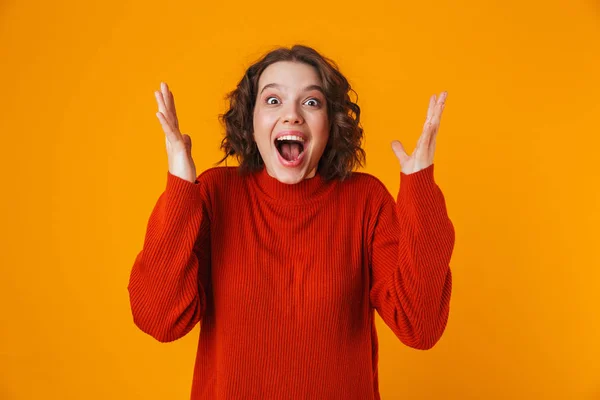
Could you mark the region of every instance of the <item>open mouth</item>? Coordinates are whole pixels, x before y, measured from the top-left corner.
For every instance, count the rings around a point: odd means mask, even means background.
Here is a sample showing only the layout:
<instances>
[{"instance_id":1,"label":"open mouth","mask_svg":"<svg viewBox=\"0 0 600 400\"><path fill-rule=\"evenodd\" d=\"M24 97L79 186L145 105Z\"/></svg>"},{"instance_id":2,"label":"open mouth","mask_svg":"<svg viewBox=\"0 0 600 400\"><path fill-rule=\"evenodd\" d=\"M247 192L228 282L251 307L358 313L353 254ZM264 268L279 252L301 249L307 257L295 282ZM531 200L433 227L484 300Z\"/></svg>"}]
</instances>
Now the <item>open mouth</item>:
<instances>
[{"instance_id":1,"label":"open mouth","mask_svg":"<svg viewBox=\"0 0 600 400\"><path fill-rule=\"evenodd\" d=\"M275 140L275 145L279 153L284 160L292 163L296 161L300 158L304 151L304 140L298 137L283 136Z\"/></svg>"}]
</instances>

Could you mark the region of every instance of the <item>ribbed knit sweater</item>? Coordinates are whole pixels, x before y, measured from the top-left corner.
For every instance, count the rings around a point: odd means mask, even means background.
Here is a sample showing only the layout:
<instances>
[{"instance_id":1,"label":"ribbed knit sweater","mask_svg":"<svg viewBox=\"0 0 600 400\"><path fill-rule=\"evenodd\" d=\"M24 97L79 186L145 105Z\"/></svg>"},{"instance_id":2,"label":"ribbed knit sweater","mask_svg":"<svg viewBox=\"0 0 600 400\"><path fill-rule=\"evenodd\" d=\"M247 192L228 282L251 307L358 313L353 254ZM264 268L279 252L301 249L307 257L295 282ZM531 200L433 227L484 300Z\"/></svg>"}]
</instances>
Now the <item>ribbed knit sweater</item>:
<instances>
[{"instance_id":1,"label":"ribbed knit sweater","mask_svg":"<svg viewBox=\"0 0 600 400\"><path fill-rule=\"evenodd\" d=\"M376 311L401 342L415 349L430 349L439 341L447 324L452 283L450 263L455 238L453 225L447 214L444 197L434 180L433 165L411 174L400 173L400 186L396 202L378 178L358 171L345 181L327 181L319 174L294 185L284 184L267 174L265 169L243 177L236 167L217 167L206 170L192 183L167 172L166 186L150 216L142 249L135 259L128 286L133 321L142 331L162 342L175 341L200 324L199 340L192 382L191 399L255 399L320 399L367 400L380 398L378 383L378 343L374 316Z\"/></svg>"}]
</instances>

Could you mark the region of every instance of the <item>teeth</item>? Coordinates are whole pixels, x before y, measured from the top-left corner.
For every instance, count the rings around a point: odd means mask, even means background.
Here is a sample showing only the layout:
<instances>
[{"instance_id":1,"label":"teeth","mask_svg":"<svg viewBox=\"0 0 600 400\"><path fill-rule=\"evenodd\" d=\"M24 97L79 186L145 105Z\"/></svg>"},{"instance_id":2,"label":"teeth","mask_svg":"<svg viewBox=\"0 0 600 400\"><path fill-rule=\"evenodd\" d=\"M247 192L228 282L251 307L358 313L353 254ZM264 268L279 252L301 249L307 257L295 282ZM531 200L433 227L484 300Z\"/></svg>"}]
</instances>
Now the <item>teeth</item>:
<instances>
[{"instance_id":1,"label":"teeth","mask_svg":"<svg viewBox=\"0 0 600 400\"><path fill-rule=\"evenodd\" d=\"M285 140L291 140L295 141L304 142L304 140L302 137L294 135L284 135L286 136L281 136L277 138L278 141Z\"/></svg>"}]
</instances>

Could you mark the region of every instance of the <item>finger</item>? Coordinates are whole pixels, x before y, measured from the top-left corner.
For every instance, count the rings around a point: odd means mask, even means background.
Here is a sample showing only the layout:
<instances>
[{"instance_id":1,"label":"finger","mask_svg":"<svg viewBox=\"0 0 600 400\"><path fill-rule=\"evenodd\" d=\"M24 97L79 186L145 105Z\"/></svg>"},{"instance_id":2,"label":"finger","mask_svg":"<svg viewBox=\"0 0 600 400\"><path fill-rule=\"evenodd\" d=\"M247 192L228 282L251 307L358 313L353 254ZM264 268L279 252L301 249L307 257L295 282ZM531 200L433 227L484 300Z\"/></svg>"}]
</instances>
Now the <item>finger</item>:
<instances>
[{"instance_id":1,"label":"finger","mask_svg":"<svg viewBox=\"0 0 600 400\"><path fill-rule=\"evenodd\" d=\"M399 141L395 140L391 144L392 149L399 161L400 161L402 165L406 160L410 158L406 152L403 146Z\"/></svg>"},{"instance_id":2,"label":"finger","mask_svg":"<svg viewBox=\"0 0 600 400\"><path fill-rule=\"evenodd\" d=\"M429 148L429 159L432 160L433 160L435 153L436 143L437 135L434 135L430 143Z\"/></svg>"},{"instance_id":3,"label":"finger","mask_svg":"<svg viewBox=\"0 0 600 400\"><path fill-rule=\"evenodd\" d=\"M423 153L421 152L426 148L429 141L429 135L424 131L422 135L420 137L412 153L415 157Z\"/></svg>"},{"instance_id":4,"label":"finger","mask_svg":"<svg viewBox=\"0 0 600 400\"><path fill-rule=\"evenodd\" d=\"M447 92L443 91L440 95L433 108L432 115L428 122L426 122L423 133L428 136L427 140L430 140L431 136L435 136L439 128L442 113L445 106L445 101L447 96Z\"/></svg>"},{"instance_id":5,"label":"finger","mask_svg":"<svg viewBox=\"0 0 600 400\"><path fill-rule=\"evenodd\" d=\"M441 122L441 118L445 105L443 102L437 106L436 109L437 110L432 122L430 130L428 133L428 149L432 152L435 148L436 141L439 131Z\"/></svg>"},{"instance_id":6,"label":"finger","mask_svg":"<svg viewBox=\"0 0 600 400\"><path fill-rule=\"evenodd\" d=\"M160 122L167 139L171 144L175 144L180 142L182 140L181 136L178 131L173 129L169 122L159 110L156 114Z\"/></svg>"},{"instance_id":7,"label":"finger","mask_svg":"<svg viewBox=\"0 0 600 400\"><path fill-rule=\"evenodd\" d=\"M437 125L435 122L435 114L431 120L427 121L425 125L422 133L414 149L414 153L425 151L431 146L431 141L434 136L435 138L435 133L437 129Z\"/></svg>"},{"instance_id":8,"label":"finger","mask_svg":"<svg viewBox=\"0 0 600 400\"><path fill-rule=\"evenodd\" d=\"M173 95L168 86L165 82L161 82L161 91L163 95L165 106L169 113L170 113L172 122L174 123L175 127L179 128L178 120L174 103L174 99Z\"/></svg>"},{"instance_id":9,"label":"finger","mask_svg":"<svg viewBox=\"0 0 600 400\"><path fill-rule=\"evenodd\" d=\"M179 125L178 118L176 111L174 102L174 98L172 92L169 92L169 96L172 109L172 112L174 117L174 121L177 128L179 129Z\"/></svg>"},{"instance_id":10,"label":"finger","mask_svg":"<svg viewBox=\"0 0 600 400\"><path fill-rule=\"evenodd\" d=\"M172 114L168 108L167 107L165 101L165 96L162 90L160 91L156 91L155 94L159 106L159 110L167 120L171 123L173 128L177 128L174 122L174 118Z\"/></svg>"},{"instance_id":11,"label":"finger","mask_svg":"<svg viewBox=\"0 0 600 400\"><path fill-rule=\"evenodd\" d=\"M434 108L436 102L436 98L435 94L430 97L429 105L427 113L427 117L426 120L428 120L432 117Z\"/></svg>"},{"instance_id":12,"label":"finger","mask_svg":"<svg viewBox=\"0 0 600 400\"><path fill-rule=\"evenodd\" d=\"M434 124L435 112L434 110L432 117L431 117L425 121L424 125L423 126L422 132L419 138L416 146L419 147L419 146L430 132Z\"/></svg>"},{"instance_id":13,"label":"finger","mask_svg":"<svg viewBox=\"0 0 600 400\"><path fill-rule=\"evenodd\" d=\"M163 115L166 119L170 119L169 113L166 105L164 97L164 93L161 91L155 91L155 95L158 103L159 110Z\"/></svg>"},{"instance_id":14,"label":"finger","mask_svg":"<svg viewBox=\"0 0 600 400\"><path fill-rule=\"evenodd\" d=\"M430 148L432 144L432 138L435 138L438 130L442 112L445 104L445 100L447 96L447 92L443 91L437 99L435 94L431 96L426 120L423 127L422 133L412 153L423 151Z\"/></svg>"},{"instance_id":15,"label":"finger","mask_svg":"<svg viewBox=\"0 0 600 400\"><path fill-rule=\"evenodd\" d=\"M437 102L436 103L434 113L434 120L438 126L441 119L441 115L444 108L447 96L447 92L445 91L440 94L440 95Z\"/></svg>"},{"instance_id":16,"label":"finger","mask_svg":"<svg viewBox=\"0 0 600 400\"><path fill-rule=\"evenodd\" d=\"M154 92L158 106L159 112L163 113L163 116L166 112L166 108L164 102L163 96L161 92L157 91Z\"/></svg>"}]
</instances>

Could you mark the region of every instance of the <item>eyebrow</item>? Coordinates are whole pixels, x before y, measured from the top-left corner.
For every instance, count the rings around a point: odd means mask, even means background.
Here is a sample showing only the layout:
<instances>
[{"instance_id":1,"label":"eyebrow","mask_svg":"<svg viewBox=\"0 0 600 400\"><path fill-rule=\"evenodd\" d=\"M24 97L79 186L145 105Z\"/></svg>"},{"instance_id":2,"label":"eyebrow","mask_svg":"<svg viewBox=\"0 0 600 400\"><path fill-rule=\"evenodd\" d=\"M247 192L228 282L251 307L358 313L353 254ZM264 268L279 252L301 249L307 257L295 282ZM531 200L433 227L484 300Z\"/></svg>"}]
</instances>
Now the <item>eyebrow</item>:
<instances>
[{"instance_id":1,"label":"eyebrow","mask_svg":"<svg viewBox=\"0 0 600 400\"><path fill-rule=\"evenodd\" d=\"M316 90L320 91L324 96L325 94L324 90L321 86L314 84L312 85L307 86L303 89L304 93L305 91ZM273 88L281 89L282 85L280 85L276 83L268 83L270 84L265 85L259 94L263 94L261 93L266 89L270 87L275 87Z\"/></svg>"}]
</instances>

